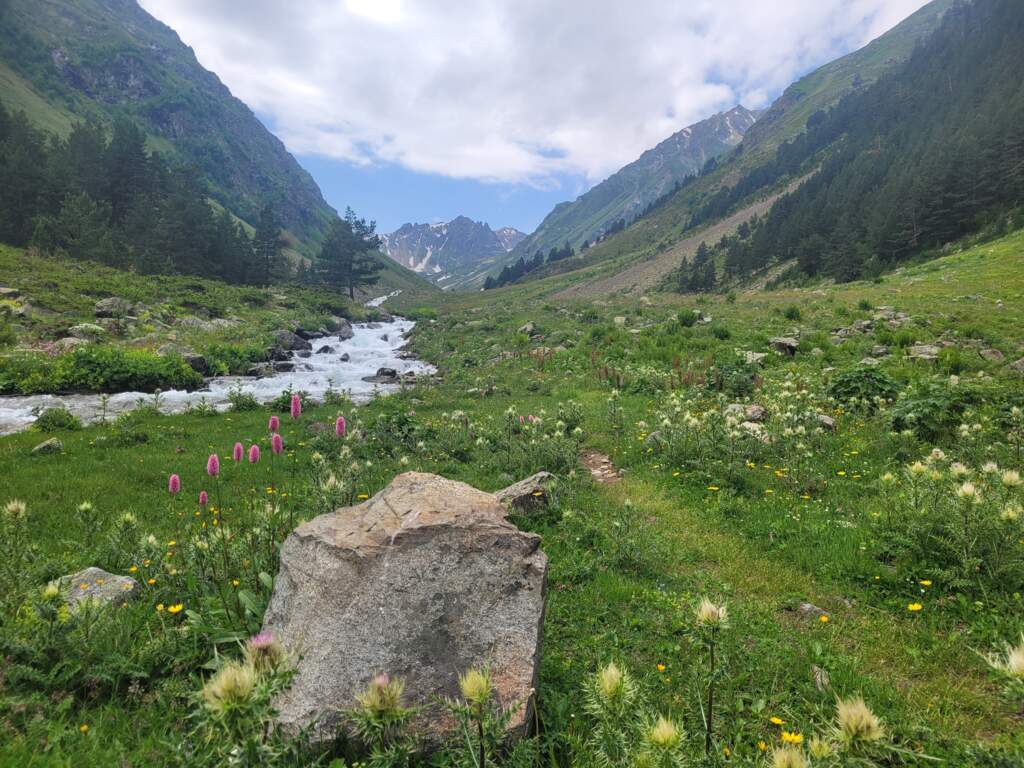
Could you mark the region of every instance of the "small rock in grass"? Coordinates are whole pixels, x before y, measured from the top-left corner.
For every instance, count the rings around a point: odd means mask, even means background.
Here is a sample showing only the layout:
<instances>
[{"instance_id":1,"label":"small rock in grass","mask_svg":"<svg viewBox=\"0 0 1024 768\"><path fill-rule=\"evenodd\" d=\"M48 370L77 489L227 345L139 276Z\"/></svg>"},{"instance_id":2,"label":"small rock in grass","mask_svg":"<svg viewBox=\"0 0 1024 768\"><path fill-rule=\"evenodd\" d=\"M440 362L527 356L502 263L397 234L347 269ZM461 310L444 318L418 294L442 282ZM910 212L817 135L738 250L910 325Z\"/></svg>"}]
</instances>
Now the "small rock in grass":
<instances>
[{"instance_id":1,"label":"small rock in grass","mask_svg":"<svg viewBox=\"0 0 1024 768\"><path fill-rule=\"evenodd\" d=\"M60 579L61 588L65 591L65 601L72 608L87 600L94 601L104 605L120 606L138 597L140 593L138 582L130 577L111 574L97 567L90 567Z\"/></svg>"},{"instance_id":2,"label":"small rock in grass","mask_svg":"<svg viewBox=\"0 0 1024 768\"><path fill-rule=\"evenodd\" d=\"M815 416L818 425L828 432L836 432L836 420L827 415L819 413Z\"/></svg>"},{"instance_id":3,"label":"small rock in grass","mask_svg":"<svg viewBox=\"0 0 1024 768\"><path fill-rule=\"evenodd\" d=\"M827 615L827 612L812 603L806 602L802 602L798 607L796 612L803 618L808 619L818 619L822 616Z\"/></svg>"},{"instance_id":4,"label":"small rock in grass","mask_svg":"<svg viewBox=\"0 0 1024 768\"><path fill-rule=\"evenodd\" d=\"M495 493L496 499L510 511L521 513L533 512L548 506L548 494L555 479L553 475L545 471L542 471L509 486Z\"/></svg>"},{"instance_id":5,"label":"small rock in grass","mask_svg":"<svg viewBox=\"0 0 1024 768\"><path fill-rule=\"evenodd\" d=\"M774 337L769 340L769 347L774 351L792 356L796 354L800 343L795 338L789 337Z\"/></svg>"},{"instance_id":6,"label":"small rock in grass","mask_svg":"<svg viewBox=\"0 0 1024 768\"><path fill-rule=\"evenodd\" d=\"M908 351L908 356L910 359L930 361L936 360L940 351L940 346L925 344L911 346Z\"/></svg>"},{"instance_id":7,"label":"small rock in grass","mask_svg":"<svg viewBox=\"0 0 1024 768\"><path fill-rule=\"evenodd\" d=\"M35 446L32 450L32 455L48 455L60 453L62 452L64 447L62 442L57 438L51 438Z\"/></svg>"},{"instance_id":8,"label":"small rock in grass","mask_svg":"<svg viewBox=\"0 0 1024 768\"><path fill-rule=\"evenodd\" d=\"M990 362L1002 362L1004 359L1004 355L1000 350L994 349L985 349L980 352L981 357Z\"/></svg>"}]
</instances>

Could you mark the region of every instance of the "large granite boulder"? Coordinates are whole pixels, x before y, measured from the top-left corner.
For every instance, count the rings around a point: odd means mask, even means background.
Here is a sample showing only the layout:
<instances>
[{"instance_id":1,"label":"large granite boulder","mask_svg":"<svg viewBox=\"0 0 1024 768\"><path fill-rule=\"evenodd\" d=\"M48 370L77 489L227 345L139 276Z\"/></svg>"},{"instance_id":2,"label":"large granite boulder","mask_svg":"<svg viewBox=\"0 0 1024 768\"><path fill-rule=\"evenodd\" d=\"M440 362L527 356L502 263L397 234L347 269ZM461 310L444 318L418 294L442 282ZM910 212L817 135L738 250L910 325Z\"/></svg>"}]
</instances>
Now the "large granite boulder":
<instances>
[{"instance_id":1,"label":"large granite boulder","mask_svg":"<svg viewBox=\"0 0 1024 768\"><path fill-rule=\"evenodd\" d=\"M437 706L438 696L458 697L458 675L471 667L489 665L498 699L506 706L522 702L510 724L510 732L521 733L529 722L530 693L536 684L543 618L547 562L538 535L521 531L506 520L506 511L494 495L432 474L410 472L397 476L388 487L364 503L323 515L298 527L282 545L279 573L263 626L298 659L293 685L275 701L281 725L289 732L310 726L314 740L330 739L344 710L356 706L356 695L381 671L404 679L407 703L420 707L414 725L427 738L436 741L455 726Z\"/></svg>"}]
</instances>

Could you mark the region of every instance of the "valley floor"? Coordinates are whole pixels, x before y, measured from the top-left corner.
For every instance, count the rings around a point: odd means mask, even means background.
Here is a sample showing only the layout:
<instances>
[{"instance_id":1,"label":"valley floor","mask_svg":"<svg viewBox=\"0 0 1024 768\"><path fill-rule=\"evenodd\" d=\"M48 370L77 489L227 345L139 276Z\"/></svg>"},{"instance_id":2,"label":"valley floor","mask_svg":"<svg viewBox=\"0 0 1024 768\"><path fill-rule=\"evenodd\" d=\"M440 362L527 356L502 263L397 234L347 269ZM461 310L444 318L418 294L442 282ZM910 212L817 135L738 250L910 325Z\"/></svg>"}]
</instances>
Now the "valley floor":
<instances>
[{"instance_id":1,"label":"valley floor","mask_svg":"<svg viewBox=\"0 0 1024 768\"><path fill-rule=\"evenodd\" d=\"M480 295L446 296L435 320L424 317L414 335L414 351L438 366L444 380L356 407L342 398L305 408L298 422L282 417L286 448L273 465L267 418L287 407L163 416L148 410L82 430L0 437L0 502L24 500L25 517L6 519L0 574L0 763L7 765L152 765L184 763L204 706L195 699L214 653L237 654L237 639L257 629L268 592L257 571L276 568L273 557L254 564L240 555L216 585L190 575L188 542L208 525L225 525L242 535L269 526L284 534L296 521L373 494L406 468L434 472L490 491L544 468L560 478L548 510L515 522L541 534L551 563L540 684L540 755L516 765L591 765L593 723L583 705L586 683L602 665L616 660L638 679L650 713L665 713L681 725L687 765L704 754L705 637L695 628L694 608L704 595L728 606L729 626L720 633L712 765L765 765L783 739L803 745L830 733L837 697L862 696L885 723L885 743L867 765L913 765L929 756L953 765L1012 766L1024 759L1024 712L1018 690L984 661L1024 632L1024 530L1019 515L1020 425L1020 373L1010 366L1024 354L1024 232L864 283L703 299L674 296L578 303L553 294L562 287L540 282ZM144 595L99 636L74 618L48 619L40 592L51 579L90 565L147 576ZM222 455L225 502L216 513L195 504L211 451ZM603 452L622 473L621 482L598 483L578 459L583 449ZM216 592L251 583L252 606L224 616ZM231 465L231 445L260 444L265 458L257 466ZM33 446L54 435L64 443L59 453L32 456ZM793 356L771 351L769 339L782 336L798 342ZM338 442L328 428L343 413L349 436ZM167 496L169 474L181 475L182 497ZM943 543L950 537L978 548L968 556ZM272 523L259 516L268 497L277 505ZM759 364L744 363L746 352L768 353ZM919 346L935 344L935 353L918 360Z\"/></svg>"}]
</instances>

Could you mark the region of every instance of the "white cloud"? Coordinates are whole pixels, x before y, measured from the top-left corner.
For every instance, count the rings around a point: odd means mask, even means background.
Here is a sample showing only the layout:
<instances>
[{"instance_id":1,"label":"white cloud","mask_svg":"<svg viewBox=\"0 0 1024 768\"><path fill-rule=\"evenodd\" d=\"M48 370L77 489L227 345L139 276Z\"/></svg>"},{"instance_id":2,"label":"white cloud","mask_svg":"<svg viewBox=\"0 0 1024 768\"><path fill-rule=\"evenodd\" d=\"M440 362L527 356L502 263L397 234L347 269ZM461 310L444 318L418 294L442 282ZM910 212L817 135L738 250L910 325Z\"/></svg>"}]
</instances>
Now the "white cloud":
<instances>
[{"instance_id":1,"label":"white cloud","mask_svg":"<svg viewBox=\"0 0 1024 768\"><path fill-rule=\"evenodd\" d=\"M577 174L596 181L677 130L741 101L750 108L762 107L801 72L861 45L925 4L925 0L730 0L553 0L307 0L302 3L268 0L141 0L143 7L172 27L244 102L271 119L273 128L293 152L325 155L358 164L386 162L451 177L542 184L558 175Z\"/></svg>"}]
</instances>

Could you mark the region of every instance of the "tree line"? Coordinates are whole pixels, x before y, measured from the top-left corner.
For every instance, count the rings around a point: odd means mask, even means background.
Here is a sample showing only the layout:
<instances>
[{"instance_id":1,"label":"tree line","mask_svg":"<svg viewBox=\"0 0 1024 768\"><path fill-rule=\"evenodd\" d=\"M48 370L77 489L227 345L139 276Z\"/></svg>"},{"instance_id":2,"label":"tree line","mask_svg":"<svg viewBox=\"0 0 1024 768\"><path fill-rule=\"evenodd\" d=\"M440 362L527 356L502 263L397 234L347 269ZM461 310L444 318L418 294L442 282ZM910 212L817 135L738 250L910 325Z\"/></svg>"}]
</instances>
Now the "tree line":
<instances>
[{"instance_id":1,"label":"tree line","mask_svg":"<svg viewBox=\"0 0 1024 768\"><path fill-rule=\"evenodd\" d=\"M372 223L356 217L351 210L333 222L317 259L287 258L283 235L271 202L267 202L251 227L211 201L207 185L196 168L171 161L147 147L147 135L132 121L118 118L110 129L92 121L74 124L66 138L50 135L33 127L23 112L12 112L0 105L0 242L149 274L188 274L224 280L229 283L266 285L289 280L322 284L349 291L374 282L381 263L373 256L379 245Z\"/></svg>"},{"instance_id":2,"label":"tree line","mask_svg":"<svg viewBox=\"0 0 1024 768\"><path fill-rule=\"evenodd\" d=\"M561 248L553 247L546 256L538 249L532 258L521 257L511 264L505 265L497 277L488 276L484 284L484 290L493 289L516 282L527 274L547 264L555 263L575 256L576 252L567 241ZM589 241L585 241L581 250L589 249Z\"/></svg>"}]
</instances>

